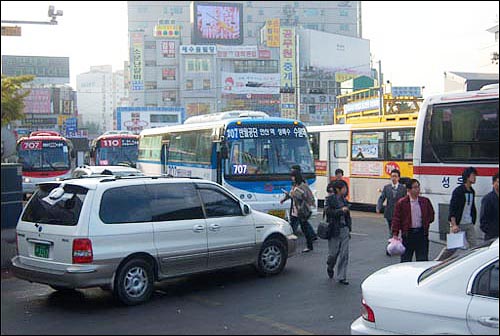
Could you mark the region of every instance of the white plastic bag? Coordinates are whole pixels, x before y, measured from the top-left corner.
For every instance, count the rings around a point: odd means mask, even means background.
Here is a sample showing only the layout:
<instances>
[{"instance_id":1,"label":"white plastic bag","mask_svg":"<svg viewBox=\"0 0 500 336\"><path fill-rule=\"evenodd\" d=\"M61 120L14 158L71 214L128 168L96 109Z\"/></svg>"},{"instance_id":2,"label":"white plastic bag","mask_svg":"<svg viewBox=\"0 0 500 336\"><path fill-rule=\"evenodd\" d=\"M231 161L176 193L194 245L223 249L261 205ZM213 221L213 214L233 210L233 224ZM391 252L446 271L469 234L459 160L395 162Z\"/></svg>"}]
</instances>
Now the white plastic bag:
<instances>
[{"instance_id":1,"label":"white plastic bag","mask_svg":"<svg viewBox=\"0 0 500 336\"><path fill-rule=\"evenodd\" d=\"M456 233L448 233L447 236L447 248L450 249L455 249L459 248L461 249L465 248L466 242L465 232L464 231L460 231Z\"/></svg>"},{"instance_id":2,"label":"white plastic bag","mask_svg":"<svg viewBox=\"0 0 500 336\"><path fill-rule=\"evenodd\" d=\"M405 248L401 240L399 239L390 238L388 241L389 243L386 248L388 253L392 256L400 255L404 254L405 250Z\"/></svg>"}]
</instances>

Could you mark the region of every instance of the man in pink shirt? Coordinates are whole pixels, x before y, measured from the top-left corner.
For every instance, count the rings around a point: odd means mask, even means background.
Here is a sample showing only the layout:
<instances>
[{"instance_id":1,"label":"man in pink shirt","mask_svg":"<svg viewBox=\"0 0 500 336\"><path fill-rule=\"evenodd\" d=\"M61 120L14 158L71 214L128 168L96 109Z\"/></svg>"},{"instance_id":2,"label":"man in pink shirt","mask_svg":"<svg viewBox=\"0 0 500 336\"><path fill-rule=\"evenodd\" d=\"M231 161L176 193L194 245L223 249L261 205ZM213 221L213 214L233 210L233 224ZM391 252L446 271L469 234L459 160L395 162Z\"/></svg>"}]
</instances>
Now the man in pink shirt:
<instances>
[{"instance_id":1,"label":"man in pink shirt","mask_svg":"<svg viewBox=\"0 0 500 336\"><path fill-rule=\"evenodd\" d=\"M415 179L411 179L407 185L408 194L396 203L391 224L393 237L398 240L400 231L403 243L406 249L404 254L401 257L401 262L408 262L412 260L414 253L416 257L416 261L428 261L429 240L428 237L430 223L434 222L434 217L435 213L432 204L428 198L420 196L420 185L419 181Z\"/></svg>"}]
</instances>

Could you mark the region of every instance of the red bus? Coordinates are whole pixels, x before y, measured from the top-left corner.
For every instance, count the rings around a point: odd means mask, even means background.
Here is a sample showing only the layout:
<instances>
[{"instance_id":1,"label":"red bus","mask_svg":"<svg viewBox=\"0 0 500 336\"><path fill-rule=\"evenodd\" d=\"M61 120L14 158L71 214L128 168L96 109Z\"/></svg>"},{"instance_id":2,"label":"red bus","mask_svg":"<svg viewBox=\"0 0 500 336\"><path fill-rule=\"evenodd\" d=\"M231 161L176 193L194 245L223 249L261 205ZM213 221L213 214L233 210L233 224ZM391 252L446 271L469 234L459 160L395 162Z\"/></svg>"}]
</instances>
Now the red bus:
<instances>
[{"instance_id":1,"label":"red bus","mask_svg":"<svg viewBox=\"0 0 500 336\"><path fill-rule=\"evenodd\" d=\"M72 142L55 131L32 131L29 136L18 139L16 147L18 158L18 162L22 164L23 192L25 196L34 192L36 184L56 179L62 179L70 176L75 164L74 159L75 154L73 148Z\"/></svg>"},{"instance_id":2,"label":"red bus","mask_svg":"<svg viewBox=\"0 0 500 336\"><path fill-rule=\"evenodd\" d=\"M100 166L109 165L121 165L125 164L135 168L138 156L138 151L139 135L137 135L127 131L109 131L98 137L92 142L91 151L91 164Z\"/></svg>"}]
</instances>

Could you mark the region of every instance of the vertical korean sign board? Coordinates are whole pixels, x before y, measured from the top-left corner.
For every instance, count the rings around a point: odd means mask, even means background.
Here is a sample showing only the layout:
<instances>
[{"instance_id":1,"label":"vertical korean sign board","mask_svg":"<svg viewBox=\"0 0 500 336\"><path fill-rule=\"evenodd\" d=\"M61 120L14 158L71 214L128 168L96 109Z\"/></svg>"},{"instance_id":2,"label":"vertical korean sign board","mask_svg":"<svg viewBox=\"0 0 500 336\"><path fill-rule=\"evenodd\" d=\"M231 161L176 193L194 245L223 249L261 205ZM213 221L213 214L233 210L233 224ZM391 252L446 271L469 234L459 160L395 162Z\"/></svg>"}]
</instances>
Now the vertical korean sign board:
<instances>
[{"instance_id":1,"label":"vertical korean sign board","mask_svg":"<svg viewBox=\"0 0 500 336\"><path fill-rule=\"evenodd\" d=\"M131 68L131 89L135 91L139 91L144 90L143 67L143 33L137 32L131 32L132 49L132 53L131 57L132 61Z\"/></svg>"},{"instance_id":2,"label":"vertical korean sign board","mask_svg":"<svg viewBox=\"0 0 500 336\"><path fill-rule=\"evenodd\" d=\"M296 63L295 56L296 58L295 27L281 27L280 32L280 72L281 78L280 85L282 89L293 89L297 90ZM297 117L296 110L296 104L295 93L281 93L281 117L294 119Z\"/></svg>"}]
</instances>

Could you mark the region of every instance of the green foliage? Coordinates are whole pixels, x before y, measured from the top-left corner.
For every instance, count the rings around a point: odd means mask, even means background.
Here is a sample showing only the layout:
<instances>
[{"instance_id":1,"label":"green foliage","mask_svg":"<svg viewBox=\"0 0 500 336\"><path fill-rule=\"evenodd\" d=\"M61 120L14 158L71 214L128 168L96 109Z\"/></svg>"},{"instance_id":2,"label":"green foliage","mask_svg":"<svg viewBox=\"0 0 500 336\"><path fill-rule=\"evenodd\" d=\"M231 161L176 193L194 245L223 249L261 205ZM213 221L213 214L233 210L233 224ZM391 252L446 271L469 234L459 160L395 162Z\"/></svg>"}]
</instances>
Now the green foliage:
<instances>
[{"instance_id":1,"label":"green foliage","mask_svg":"<svg viewBox=\"0 0 500 336\"><path fill-rule=\"evenodd\" d=\"M30 91L23 88L22 84L33 80L36 76L29 75L10 77L2 75L1 80L1 126L7 125L11 121L23 119L24 115L23 111L24 107L24 98L29 95Z\"/></svg>"}]
</instances>

